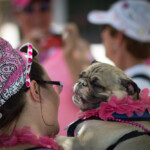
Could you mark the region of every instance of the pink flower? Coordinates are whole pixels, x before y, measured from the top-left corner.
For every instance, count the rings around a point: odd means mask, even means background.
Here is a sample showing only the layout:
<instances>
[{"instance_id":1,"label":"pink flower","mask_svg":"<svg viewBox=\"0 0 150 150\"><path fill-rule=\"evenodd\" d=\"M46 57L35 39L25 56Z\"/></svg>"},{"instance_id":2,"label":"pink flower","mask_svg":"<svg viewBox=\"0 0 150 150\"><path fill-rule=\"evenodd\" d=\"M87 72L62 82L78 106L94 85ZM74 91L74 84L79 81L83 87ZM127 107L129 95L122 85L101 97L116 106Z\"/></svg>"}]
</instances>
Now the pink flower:
<instances>
[{"instance_id":1,"label":"pink flower","mask_svg":"<svg viewBox=\"0 0 150 150\"><path fill-rule=\"evenodd\" d=\"M134 101L127 95L122 99L118 99L116 96L112 96L109 101L110 102L101 102L100 105L100 109L98 110L90 110L86 112L82 113L82 115L80 115L80 118L88 118L92 116L97 116L95 115L99 114L99 117L104 120L113 119L114 119L113 114L116 113L121 114L125 114L129 117L132 117L133 115L133 113L135 113L139 116L142 116L147 109L150 114L150 101L149 90L147 89L143 89L140 94L140 100Z\"/></svg>"},{"instance_id":2,"label":"pink flower","mask_svg":"<svg viewBox=\"0 0 150 150\"><path fill-rule=\"evenodd\" d=\"M49 148L53 148L57 150L59 149L59 148L58 144L53 140L52 142L52 139L47 136L40 136L38 145L40 146L44 146ZM43 145L44 142L45 145Z\"/></svg>"},{"instance_id":3,"label":"pink flower","mask_svg":"<svg viewBox=\"0 0 150 150\"><path fill-rule=\"evenodd\" d=\"M93 116L97 116L98 115L99 117L99 110L90 110L86 112L79 112L78 118L79 117L81 119L85 119Z\"/></svg>"},{"instance_id":4,"label":"pink flower","mask_svg":"<svg viewBox=\"0 0 150 150\"><path fill-rule=\"evenodd\" d=\"M17 139L18 133L18 132L19 131L15 130L13 135L11 137L9 141L9 146L13 146L17 144L18 142L18 137ZM6 144L6 146L7 146L7 145Z\"/></svg>"},{"instance_id":5,"label":"pink flower","mask_svg":"<svg viewBox=\"0 0 150 150\"><path fill-rule=\"evenodd\" d=\"M15 129L11 137L9 135L3 134L0 135L0 148L5 147L14 146L21 143L22 144L29 143L36 146L40 146L44 147L51 148L58 150L59 149L58 145L54 139L50 137L46 136L40 136L38 139L34 131L30 131L32 130L28 127L24 127L19 133L17 129Z\"/></svg>"},{"instance_id":6,"label":"pink flower","mask_svg":"<svg viewBox=\"0 0 150 150\"><path fill-rule=\"evenodd\" d=\"M19 138L21 143L23 144L28 143L32 143L33 145L37 145L38 141L37 143L37 137L35 132L30 130L30 128L28 127L24 127L21 131L19 136L21 137Z\"/></svg>"}]
</instances>

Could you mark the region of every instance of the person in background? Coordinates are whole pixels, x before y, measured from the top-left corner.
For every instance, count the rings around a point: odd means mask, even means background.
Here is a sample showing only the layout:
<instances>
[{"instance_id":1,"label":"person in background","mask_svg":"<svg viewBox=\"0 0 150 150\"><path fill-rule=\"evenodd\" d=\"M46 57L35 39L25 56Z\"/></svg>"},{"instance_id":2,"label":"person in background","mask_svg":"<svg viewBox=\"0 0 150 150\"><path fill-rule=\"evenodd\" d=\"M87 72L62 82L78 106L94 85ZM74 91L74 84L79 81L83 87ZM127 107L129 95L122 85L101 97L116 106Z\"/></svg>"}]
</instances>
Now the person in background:
<instances>
[{"instance_id":1,"label":"person in background","mask_svg":"<svg viewBox=\"0 0 150 150\"><path fill-rule=\"evenodd\" d=\"M150 89L150 67L146 62L146 61L150 56L150 2L149 2L145 0L128 0L124 1L119 1L113 4L109 10L107 11L97 11L99 10L91 11L88 15L88 21L94 24L98 24L102 26L102 32L101 34L103 42L106 52L106 56L114 62L116 66L120 68L125 71L125 73L133 79L141 89L146 88Z\"/></svg>"},{"instance_id":2,"label":"person in background","mask_svg":"<svg viewBox=\"0 0 150 150\"><path fill-rule=\"evenodd\" d=\"M4 39L0 38L0 72L0 136L0 150L15 150L32 149L32 150L36 149L43 150L47 149L54 150L58 150L60 149L55 140L53 139L59 131L58 114L58 109L60 101L58 93L60 93L62 89L62 85L60 81L51 81L48 75L42 66L38 62L36 58L34 58L37 54L36 49L29 43L22 46L20 50L13 49L11 45ZM53 86L57 86L58 88L54 90Z\"/></svg>"},{"instance_id":3,"label":"person in background","mask_svg":"<svg viewBox=\"0 0 150 150\"><path fill-rule=\"evenodd\" d=\"M64 83L64 88L63 93L60 94L60 100L61 98L60 104L58 118L60 125L60 130L59 135L66 135L66 131L63 129L71 122L76 119L76 115L79 110L72 101L73 89L73 84L77 81L79 72L91 63L92 59L89 48L89 44L84 39L80 37L76 24L72 23L67 24L62 35L56 35L52 32L51 28L52 16L52 0L12 0L12 6L15 17L20 29L21 33L21 39L22 37L21 43L29 42L33 44L35 48L39 49L39 56L38 58L43 67L45 68L52 80L60 80Z\"/></svg>"}]
</instances>

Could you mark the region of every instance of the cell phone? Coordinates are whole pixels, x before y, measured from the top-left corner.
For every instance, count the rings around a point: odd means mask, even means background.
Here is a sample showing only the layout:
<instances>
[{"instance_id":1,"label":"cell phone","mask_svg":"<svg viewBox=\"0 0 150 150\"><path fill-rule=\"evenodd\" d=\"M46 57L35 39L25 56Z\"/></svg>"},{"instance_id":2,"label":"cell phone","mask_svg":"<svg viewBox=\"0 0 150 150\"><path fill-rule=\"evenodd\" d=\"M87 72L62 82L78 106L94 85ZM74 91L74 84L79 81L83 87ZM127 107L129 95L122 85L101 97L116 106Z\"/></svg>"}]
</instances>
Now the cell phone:
<instances>
[{"instance_id":1,"label":"cell phone","mask_svg":"<svg viewBox=\"0 0 150 150\"><path fill-rule=\"evenodd\" d=\"M45 51L46 50L53 47L62 47L62 35L54 34L49 36L48 36L43 39L42 42L42 47Z\"/></svg>"}]
</instances>

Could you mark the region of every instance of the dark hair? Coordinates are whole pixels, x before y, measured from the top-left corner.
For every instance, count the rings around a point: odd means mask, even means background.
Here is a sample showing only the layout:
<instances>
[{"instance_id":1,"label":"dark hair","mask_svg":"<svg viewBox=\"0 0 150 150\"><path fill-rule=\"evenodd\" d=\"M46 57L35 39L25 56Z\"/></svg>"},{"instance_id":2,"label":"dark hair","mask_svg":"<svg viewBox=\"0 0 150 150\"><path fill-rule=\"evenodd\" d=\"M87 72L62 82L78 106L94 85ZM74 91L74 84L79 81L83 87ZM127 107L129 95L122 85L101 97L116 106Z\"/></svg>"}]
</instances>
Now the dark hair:
<instances>
[{"instance_id":1,"label":"dark hair","mask_svg":"<svg viewBox=\"0 0 150 150\"><path fill-rule=\"evenodd\" d=\"M13 121L18 118L22 111L25 105L25 101L24 99L25 93L28 89L25 84L24 84L22 88L8 100L5 103L5 104L0 107L0 111L2 114L2 118L0 120L0 129L8 125ZM43 78L44 72L42 68L39 63L35 60L33 60L31 69L30 74L30 80L42 80Z\"/></svg>"},{"instance_id":2,"label":"dark hair","mask_svg":"<svg viewBox=\"0 0 150 150\"><path fill-rule=\"evenodd\" d=\"M130 38L127 36L123 34L124 39L126 42L126 46L127 50L130 54L136 58L141 59L146 59L150 57L150 42L140 42L131 38ZM102 29L104 28L104 30L107 26L110 30L110 35L113 37L115 37L119 31L112 27L113 26L108 25L104 25L103 24Z\"/></svg>"},{"instance_id":3,"label":"dark hair","mask_svg":"<svg viewBox=\"0 0 150 150\"><path fill-rule=\"evenodd\" d=\"M31 3L40 2L51 2L53 0L33 0L29 3L33 4Z\"/></svg>"}]
</instances>

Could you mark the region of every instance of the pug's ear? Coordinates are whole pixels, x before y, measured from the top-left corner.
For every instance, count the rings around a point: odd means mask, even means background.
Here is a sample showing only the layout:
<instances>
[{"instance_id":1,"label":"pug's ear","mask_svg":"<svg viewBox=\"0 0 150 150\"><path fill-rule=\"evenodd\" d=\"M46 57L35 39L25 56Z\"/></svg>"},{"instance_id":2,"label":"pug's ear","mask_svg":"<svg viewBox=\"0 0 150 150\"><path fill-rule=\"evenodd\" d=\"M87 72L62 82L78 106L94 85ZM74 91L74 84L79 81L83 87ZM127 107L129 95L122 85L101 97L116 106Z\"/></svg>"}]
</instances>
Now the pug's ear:
<instances>
[{"instance_id":1,"label":"pug's ear","mask_svg":"<svg viewBox=\"0 0 150 150\"><path fill-rule=\"evenodd\" d=\"M97 60L93 60L91 63L91 65L95 63L99 63L98 62Z\"/></svg>"},{"instance_id":2,"label":"pug's ear","mask_svg":"<svg viewBox=\"0 0 150 150\"><path fill-rule=\"evenodd\" d=\"M135 82L129 79L121 79L121 85L126 88L126 90L129 96L130 94L131 96L135 94L137 95L137 99L139 99L140 88L139 88Z\"/></svg>"}]
</instances>

